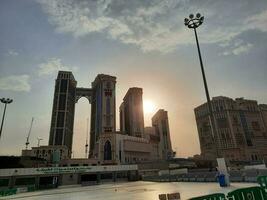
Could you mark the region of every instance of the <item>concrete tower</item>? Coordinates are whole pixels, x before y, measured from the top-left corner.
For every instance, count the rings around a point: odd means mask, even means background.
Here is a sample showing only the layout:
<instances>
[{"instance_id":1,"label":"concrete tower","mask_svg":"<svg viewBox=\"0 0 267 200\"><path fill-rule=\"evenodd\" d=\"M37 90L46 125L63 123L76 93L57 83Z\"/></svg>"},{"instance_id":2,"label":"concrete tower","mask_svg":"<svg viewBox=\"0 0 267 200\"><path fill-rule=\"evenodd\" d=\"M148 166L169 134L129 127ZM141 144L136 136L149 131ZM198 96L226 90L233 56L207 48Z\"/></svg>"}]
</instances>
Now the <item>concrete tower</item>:
<instances>
[{"instance_id":1,"label":"concrete tower","mask_svg":"<svg viewBox=\"0 0 267 200\"><path fill-rule=\"evenodd\" d=\"M116 115L115 114L115 91L116 77L100 74L97 76L92 84L92 88L76 88L77 83L72 73L67 71L59 71L58 74L55 85L51 124L49 141L49 145L64 145L68 147L69 151L69 156L72 149L73 131L75 108L75 103L82 97L86 97L91 105L91 118L90 141L90 148L89 157L97 157L97 144L100 134L107 132L115 132L116 129L115 124Z\"/></svg>"},{"instance_id":2,"label":"concrete tower","mask_svg":"<svg viewBox=\"0 0 267 200\"><path fill-rule=\"evenodd\" d=\"M120 126L121 130L120 131L125 133L131 136L140 137L144 138L144 116L143 111L142 88L133 87L128 90L123 100L123 102L120 107L120 122L122 123Z\"/></svg>"},{"instance_id":3,"label":"concrete tower","mask_svg":"<svg viewBox=\"0 0 267 200\"><path fill-rule=\"evenodd\" d=\"M92 88L91 111L91 119L90 142L90 148L89 157L97 157L98 151L97 143L100 135L109 132L116 132L116 105L115 99L116 101L115 95L116 77L102 74L99 74L92 83Z\"/></svg>"},{"instance_id":4,"label":"concrete tower","mask_svg":"<svg viewBox=\"0 0 267 200\"><path fill-rule=\"evenodd\" d=\"M59 71L55 84L53 106L51 122L49 142L49 145L66 145L70 152L72 148L73 130L74 119L75 105L75 94L77 82L76 82L72 73L71 72Z\"/></svg>"}]
</instances>

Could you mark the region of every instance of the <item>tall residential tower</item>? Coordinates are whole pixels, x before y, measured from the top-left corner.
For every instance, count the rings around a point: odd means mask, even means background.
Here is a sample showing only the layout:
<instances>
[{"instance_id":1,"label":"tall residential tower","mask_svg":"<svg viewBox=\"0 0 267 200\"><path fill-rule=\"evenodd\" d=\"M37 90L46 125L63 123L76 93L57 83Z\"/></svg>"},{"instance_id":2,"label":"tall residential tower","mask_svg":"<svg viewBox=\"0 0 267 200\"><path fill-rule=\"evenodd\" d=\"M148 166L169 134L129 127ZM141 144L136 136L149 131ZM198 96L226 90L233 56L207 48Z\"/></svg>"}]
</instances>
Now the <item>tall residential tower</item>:
<instances>
[{"instance_id":1,"label":"tall residential tower","mask_svg":"<svg viewBox=\"0 0 267 200\"><path fill-rule=\"evenodd\" d=\"M123 97L123 102L120 107L120 131L128 135L138 137L144 137L144 123L143 104L142 94L143 94L142 88L133 87L128 90L124 98Z\"/></svg>"}]
</instances>

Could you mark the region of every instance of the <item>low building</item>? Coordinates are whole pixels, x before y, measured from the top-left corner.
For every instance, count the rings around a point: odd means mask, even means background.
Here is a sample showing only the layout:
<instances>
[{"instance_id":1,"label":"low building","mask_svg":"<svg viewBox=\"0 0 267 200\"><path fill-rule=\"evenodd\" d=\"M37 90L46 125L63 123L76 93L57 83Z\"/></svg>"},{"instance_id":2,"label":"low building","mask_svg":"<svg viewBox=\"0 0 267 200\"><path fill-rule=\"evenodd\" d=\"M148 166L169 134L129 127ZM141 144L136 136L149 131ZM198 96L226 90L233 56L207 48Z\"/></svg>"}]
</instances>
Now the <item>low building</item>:
<instances>
[{"instance_id":1,"label":"low building","mask_svg":"<svg viewBox=\"0 0 267 200\"><path fill-rule=\"evenodd\" d=\"M102 165L103 164L119 164L136 163L149 160L150 158L151 153L152 149L148 139L144 139L146 138L135 137L123 134L119 132L115 132L117 133L109 133L101 135L99 141L98 145L99 151L99 159Z\"/></svg>"},{"instance_id":2,"label":"low building","mask_svg":"<svg viewBox=\"0 0 267 200\"><path fill-rule=\"evenodd\" d=\"M67 146L59 145L47 145L49 146L32 147L32 149L30 150L22 150L22 157L33 157L45 159L48 163L58 162L61 160L69 158L69 150Z\"/></svg>"},{"instance_id":3,"label":"low building","mask_svg":"<svg viewBox=\"0 0 267 200\"><path fill-rule=\"evenodd\" d=\"M102 182L111 181L119 181L120 179L127 180L138 180L138 165L116 165L114 166L87 166L65 167L50 167L28 168L23 168L1 169L0 172L0 183L1 181L0 189L15 188L23 188L27 191L29 187L33 190L34 189L43 189L54 188L63 185L72 185L76 184L87 185L98 184Z\"/></svg>"}]
</instances>

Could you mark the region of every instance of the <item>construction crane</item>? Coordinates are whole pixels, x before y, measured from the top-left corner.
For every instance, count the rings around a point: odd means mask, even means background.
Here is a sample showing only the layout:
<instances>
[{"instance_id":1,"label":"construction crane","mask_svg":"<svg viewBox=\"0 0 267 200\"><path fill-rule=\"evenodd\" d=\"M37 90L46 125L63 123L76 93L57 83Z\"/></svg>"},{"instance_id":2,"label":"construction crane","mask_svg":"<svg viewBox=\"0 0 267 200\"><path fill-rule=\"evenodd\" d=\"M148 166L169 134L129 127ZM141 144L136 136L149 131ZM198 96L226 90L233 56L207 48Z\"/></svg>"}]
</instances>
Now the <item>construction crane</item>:
<instances>
[{"instance_id":1,"label":"construction crane","mask_svg":"<svg viewBox=\"0 0 267 200\"><path fill-rule=\"evenodd\" d=\"M89 118L87 118L87 125L86 138L85 151L85 158L88 158L88 128Z\"/></svg>"},{"instance_id":2,"label":"construction crane","mask_svg":"<svg viewBox=\"0 0 267 200\"><path fill-rule=\"evenodd\" d=\"M30 145L29 140L30 134L31 132L34 119L33 116L32 118L29 131L27 137L25 145L26 143L26 150L27 150L29 143Z\"/></svg>"}]
</instances>

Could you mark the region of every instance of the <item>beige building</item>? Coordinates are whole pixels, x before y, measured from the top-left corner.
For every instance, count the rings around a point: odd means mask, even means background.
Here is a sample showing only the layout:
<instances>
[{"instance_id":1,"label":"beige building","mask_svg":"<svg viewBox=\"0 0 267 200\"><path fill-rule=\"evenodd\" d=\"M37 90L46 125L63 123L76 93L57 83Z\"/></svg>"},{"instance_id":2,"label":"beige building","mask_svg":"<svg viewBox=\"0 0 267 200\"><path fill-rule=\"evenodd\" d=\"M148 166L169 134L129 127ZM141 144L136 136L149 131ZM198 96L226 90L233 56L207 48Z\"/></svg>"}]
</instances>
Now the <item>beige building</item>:
<instances>
[{"instance_id":1,"label":"beige building","mask_svg":"<svg viewBox=\"0 0 267 200\"><path fill-rule=\"evenodd\" d=\"M117 133L102 134L99 141L99 155L100 155L98 159L100 160L101 164L117 164L136 163L151 160L150 158L151 150L152 152L151 146L148 139L137 137L135 137L123 134L119 132L115 132Z\"/></svg>"},{"instance_id":2,"label":"beige building","mask_svg":"<svg viewBox=\"0 0 267 200\"><path fill-rule=\"evenodd\" d=\"M59 145L47 145L49 146L32 147L32 149L30 150L22 150L22 156L27 157L35 157L44 159L50 163L53 163L53 161L59 161L65 159L67 159L69 156L69 150L67 146Z\"/></svg>"},{"instance_id":3,"label":"beige building","mask_svg":"<svg viewBox=\"0 0 267 200\"><path fill-rule=\"evenodd\" d=\"M213 159L219 156L222 156L230 160L247 160L254 161L263 160L267 155L267 142L266 125L264 121L264 115L266 118L266 112L262 111L264 106L259 106L255 100L249 100L242 98L233 99L220 96L212 98L212 110L215 120L216 135L212 134L210 123L207 103L201 105L194 109L200 144L201 152L201 156L207 159Z\"/></svg>"}]
</instances>

